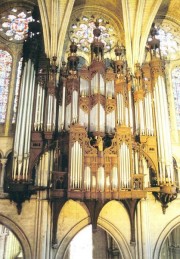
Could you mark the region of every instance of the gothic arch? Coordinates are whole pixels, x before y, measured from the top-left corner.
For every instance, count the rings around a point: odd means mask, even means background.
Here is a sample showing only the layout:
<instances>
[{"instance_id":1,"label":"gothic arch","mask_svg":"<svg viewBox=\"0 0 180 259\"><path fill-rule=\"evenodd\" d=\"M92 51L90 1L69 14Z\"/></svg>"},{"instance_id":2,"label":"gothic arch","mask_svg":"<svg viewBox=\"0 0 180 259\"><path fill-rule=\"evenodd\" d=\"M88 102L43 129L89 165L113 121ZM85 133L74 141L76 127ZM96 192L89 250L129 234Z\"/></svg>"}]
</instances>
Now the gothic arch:
<instances>
[{"instance_id":1,"label":"gothic arch","mask_svg":"<svg viewBox=\"0 0 180 259\"><path fill-rule=\"evenodd\" d=\"M98 226L100 227L110 234L117 243L123 259L127 258L131 259L133 258L131 253L130 248L124 237L121 232L114 227L112 223L111 224L108 220L101 218L103 217L99 217L98 220ZM57 252L55 256L55 259L61 258L63 259L65 255L65 253L67 249L69 244L76 234L89 224L88 221L89 221L88 218L84 218L84 219L74 226L65 237L60 244L57 250Z\"/></svg>"},{"instance_id":2,"label":"gothic arch","mask_svg":"<svg viewBox=\"0 0 180 259\"><path fill-rule=\"evenodd\" d=\"M128 258L128 259L132 259L133 258L131 253L130 248L122 233L110 222L107 220L101 217L99 217L98 220L98 225L112 236L114 240L116 240L117 243L123 259Z\"/></svg>"},{"instance_id":3,"label":"gothic arch","mask_svg":"<svg viewBox=\"0 0 180 259\"><path fill-rule=\"evenodd\" d=\"M66 251L68 247L69 244L76 234L89 224L88 221L89 221L88 218L85 218L79 222L72 228L71 229L62 241L59 246L57 250L57 252L54 258L57 259L61 258L63 259Z\"/></svg>"},{"instance_id":4,"label":"gothic arch","mask_svg":"<svg viewBox=\"0 0 180 259\"><path fill-rule=\"evenodd\" d=\"M32 253L30 245L28 240L23 231L10 219L0 214L0 224L4 225L12 231L15 236L16 236L20 243L22 247L24 255L24 258L32 259Z\"/></svg>"},{"instance_id":5,"label":"gothic arch","mask_svg":"<svg viewBox=\"0 0 180 259\"><path fill-rule=\"evenodd\" d=\"M170 222L169 223L163 230L160 234L158 239L155 245L154 251L153 254L153 259L159 259L160 257L161 250L164 243L167 237L171 232L171 231L179 225L180 225L180 216L178 216Z\"/></svg>"}]
</instances>

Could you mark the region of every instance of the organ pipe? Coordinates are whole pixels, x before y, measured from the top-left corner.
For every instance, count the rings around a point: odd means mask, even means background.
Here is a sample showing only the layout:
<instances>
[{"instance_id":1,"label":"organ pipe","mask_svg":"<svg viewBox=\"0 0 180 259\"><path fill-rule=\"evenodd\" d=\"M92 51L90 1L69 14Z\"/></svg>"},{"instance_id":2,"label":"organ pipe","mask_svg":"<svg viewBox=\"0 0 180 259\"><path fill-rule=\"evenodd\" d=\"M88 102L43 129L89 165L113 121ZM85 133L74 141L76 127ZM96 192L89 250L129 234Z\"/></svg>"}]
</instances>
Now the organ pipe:
<instances>
[{"instance_id":1,"label":"organ pipe","mask_svg":"<svg viewBox=\"0 0 180 259\"><path fill-rule=\"evenodd\" d=\"M27 180L28 167L29 163L30 138L31 125L32 117L32 110L34 91L35 75L34 70L34 66L30 59L25 64L25 68L23 72L23 77L20 95L20 101L17 119L18 123L16 124L21 125L21 127L17 126L15 136L14 154L13 169L13 179L22 180Z\"/></svg>"},{"instance_id":2,"label":"organ pipe","mask_svg":"<svg viewBox=\"0 0 180 259\"><path fill-rule=\"evenodd\" d=\"M85 190L90 190L91 184L91 169L88 165L87 167L86 165L84 175L84 180L85 184L84 185Z\"/></svg>"},{"instance_id":3,"label":"organ pipe","mask_svg":"<svg viewBox=\"0 0 180 259\"><path fill-rule=\"evenodd\" d=\"M104 174L104 169L101 165L98 169L97 176L98 174L98 190L102 192L104 191L104 183L105 179Z\"/></svg>"},{"instance_id":4,"label":"organ pipe","mask_svg":"<svg viewBox=\"0 0 180 259\"><path fill-rule=\"evenodd\" d=\"M77 91L73 91L72 96L72 121L73 123L77 123L78 121L78 93Z\"/></svg>"},{"instance_id":5,"label":"organ pipe","mask_svg":"<svg viewBox=\"0 0 180 259\"><path fill-rule=\"evenodd\" d=\"M160 158L160 181L164 183L166 182L166 177L168 180L168 182L173 182L173 173L172 158L170 140L169 124L168 117L167 101L166 96L164 80L161 76L159 76L156 84L154 90L155 108L156 122L158 145L158 150Z\"/></svg>"},{"instance_id":6,"label":"organ pipe","mask_svg":"<svg viewBox=\"0 0 180 259\"><path fill-rule=\"evenodd\" d=\"M71 187L76 189L80 189L82 186L81 181L82 183L82 149L77 140L73 145L71 149L71 162L70 166L71 174Z\"/></svg>"}]
</instances>

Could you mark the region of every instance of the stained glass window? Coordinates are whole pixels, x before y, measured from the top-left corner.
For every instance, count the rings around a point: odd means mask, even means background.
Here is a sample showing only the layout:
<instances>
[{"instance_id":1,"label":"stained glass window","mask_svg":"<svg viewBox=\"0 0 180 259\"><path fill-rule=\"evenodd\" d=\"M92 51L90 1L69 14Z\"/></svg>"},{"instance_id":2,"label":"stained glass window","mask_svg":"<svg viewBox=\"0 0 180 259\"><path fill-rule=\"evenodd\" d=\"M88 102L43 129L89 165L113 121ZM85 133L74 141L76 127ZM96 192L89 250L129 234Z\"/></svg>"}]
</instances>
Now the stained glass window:
<instances>
[{"instance_id":1,"label":"stained glass window","mask_svg":"<svg viewBox=\"0 0 180 259\"><path fill-rule=\"evenodd\" d=\"M17 106L18 102L18 97L19 91L20 81L22 69L22 63L23 59L22 57L20 61L19 61L17 73L16 82L15 90L14 99L13 110L13 114L12 123L15 123L16 119Z\"/></svg>"},{"instance_id":2,"label":"stained glass window","mask_svg":"<svg viewBox=\"0 0 180 259\"><path fill-rule=\"evenodd\" d=\"M82 16L73 20L70 26L69 34L70 40L75 42L77 44L78 48L84 52L90 52L90 45L93 41L93 36L94 38L93 31L95 27L94 21L95 23L96 19L99 23L99 27L101 31L101 41L104 43L105 47L105 52L109 51L114 47L117 42L117 38L118 38L117 34L113 26L111 25L110 24L108 20L103 17L96 17L93 15L91 16Z\"/></svg>"},{"instance_id":3,"label":"stained glass window","mask_svg":"<svg viewBox=\"0 0 180 259\"><path fill-rule=\"evenodd\" d=\"M7 108L8 95L9 87L11 72L12 62L12 58L10 54L6 51L2 50L0 50L0 123L4 123L5 121L6 114Z\"/></svg>"},{"instance_id":4,"label":"stained glass window","mask_svg":"<svg viewBox=\"0 0 180 259\"><path fill-rule=\"evenodd\" d=\"M14 8L10 10L2 13L0 17L0 28L1 34L5 36L7 38L12 41L12 40L19 41L24 40L28 32L28 24L31 20L32 21L31 11L27 11L23 9L19 8Z\"/></svg>"},{"instance_id":5,"label":"stained glass window","mask_svg":"<svg viewBox=\"0 0 180 259\"><path fill-rule=\"evenodd\" d=\"M172 82L173 86L174 100L176 113L177 123L177 127L179 131L180 129L180 67L176 67L178 68L173 69L172 74Z\"/></svg>"},{"instance_id":6,"label":"stained glass window","mask_svg":"<svg viewBox=\"0 0 180 259\"><path fill-rule=\"evenodd\" d=\"M180 46L176 40L175 35L173 35L170 31L166 32L166 31L160 28L158 31L159 35L155 36L160 40L160 44L161 54L164 56L168 56L170 54L177 53L175 52L180 51Z\"/></svg>"}]
</instances>

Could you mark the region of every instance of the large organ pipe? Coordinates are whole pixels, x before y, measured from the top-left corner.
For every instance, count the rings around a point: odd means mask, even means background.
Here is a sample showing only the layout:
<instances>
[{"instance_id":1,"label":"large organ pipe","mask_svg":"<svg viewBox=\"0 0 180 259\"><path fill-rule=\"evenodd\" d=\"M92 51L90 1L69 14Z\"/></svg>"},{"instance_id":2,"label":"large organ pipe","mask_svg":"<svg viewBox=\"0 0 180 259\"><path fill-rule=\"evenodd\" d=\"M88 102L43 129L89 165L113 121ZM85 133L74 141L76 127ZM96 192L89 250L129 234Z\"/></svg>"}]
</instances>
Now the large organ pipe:
<instances>
[{"instance_id":1,"label":"large organ pipe","mask_svg":"<svg viewBox=\"0 0 180 259\"><path fill-rule=\"evenodd\" d=\"M54 96L54 101L53 114L53 122L52 127L53 125L53 130L55 130L56 122L56 105L57 107L56 101L57 101L55 97Z\"/></svg>"},{"instance_id":2,"label":"large organ pipe","mask_svg":"<svg viewBox=\"0 0 180 259\"><path fill-rule=\"evenodd\" d=\"M130 182L131 174L130 176L131 170L130 166L131 166L130 162L131 160L130 155L129 148L126 144L127 152L127 170L128 184L128 189L130 186Z\"/></svg>"},{"instance_id":3,"label":"large organ pipe","mask_svg":"<svg viewBox=\"0 0 180 259\"><path fill-rule=\"evenodd\" d=\"M71 147L71 156L70 171L70 177L71 175L70 180L70 184L71 188L74 188L74 167L73 169L74 156L73 147L75 146Z\"/></svg>"},{"instance_id":4,"label":"large organ pipe","mask_svg":"<svg viewBox=\"0 0 180 259\"><path fill-rule=\"evenodd\" d=\"M21 89L19 101L19 106L17 116L16 131L15 135L14 148L14 153L16 153L17 155L18 151L19 141L20 136L19 132L20 134L20 128L22 115L22 111L24 96L25 89L25 85L26 79L25 81L27 70L27 62L26 62L24 67L22 79Z\"/></svg>"},{"instance_id":5,"label":"large organ pipe","mask_svg":"<svg viewBox=\"0 0 180 259\"><path fill-rule=\"evenodd\" d=\"M166 151L167 149L166 156L166 166L168 178L168 180L173 182L174 178L173 180L173 168L172 155L171 146L169 124L169 119L168 112L167 101L165 87L164 79L161 77L159 78L162 86L163 86L162 89L163 105L163 109L165 113L165 122L164 120L165 127L163 128L164 130L164 134L166 141Z\"/></svg>"},{"instance_id":6,"label":"large organ pipe","mask_svg":"<svg viewBox=\"0 0 180 259\"><path fill-rule=\"evenodd\" d=\"M144 178L144 187L149 187L149 168L146 160L143 156L142 161L143 166Z\"/></svg>"},{"instance_id":7,"label":"large organ pipe","mask_svg":"<svg viewBox=\"0 0 180 259\"><path fill-rule=\"evenodd\" d=\"M26 155L27 153L27 161L25 169L25 179L27 180L28 173L29 159L30 142L31 132L32 117L33 105L34 89L35 89L34 84L35 86L35 71L32 72L34 72L33 75L32 84L32 88L31 92L32 92L31 96L30 100L31 99L30 103L29 107L30 105L30 110L28 115L29 119L29 125L27 125L27 131L28 131L26 135L28 136L26 138L27 142L27 148L24 152Z\"/></svg>"},{"instance_id":8,"label":"large organ pipe","mask_svg":"<svg viewBox=\"0 0 180 259\"><path fill-rule=\"evenodd\" d=\"M99 92L99 93L103 95L105 94L105 85L104 80L101 74L100 75L99 89L100 87Z\"/></svg>"},{"instance_id":9,"label":"large organ pipe","mask_svg":"<svg viewBox=\"0 0 180 259\"><path fill-rule=\"evenodd\" d=\"M161 97L161 93L162 95L163 93L162 89L163 87L159 81L158 79L157 92L160 104L159 106L160 114L161 131L162 135L162 139L163 153L163 165L164 171L163 169L164 173L163 171L164 177L164 181L166 181L166 173L167 151L166 143L167 143L165 132L165 131L164 127L167 126L166 123L165 119L167 119L162 116L164 112L164 116L165 115L164 106L163 108L163 103L165 100L163 98L163 94Z\"/></svg>"},{"instance_id":10,"label":"large organ pipe","mask_svg":"<svg viewBox=\"0 0 180 259\"><path fill-rule=\"evenodd\" d=\"M62 119L62 107L60 104L58 107L58 129L59 133L63 128Z\"/></svg>"},{"instance_id":11,"label":"large organ pipe","mask_svg":"<svg viewBox=\"0 0 180 259\"><path fill-rule=\"evenodd\" d=\"M86 166L85 169L85 174L84 172L85 175L84 179L85 187L84 185L85 189L86 190L90 190L91 182L91 168L88 166Z\"/></svg>"},{"instance_id":12,"label":"large organ pipe","mask_svg":"<svg viewBox=\"0 0 180 259\"><path fill-rule=\"evenodd\" d=\"M100 103L99 108L99 123L98 127L99 125L98 131L104 132L105 130L105 112L103 107Z\"/></svg>"},{"instance_id":13,"label":"large organ pipe","mask_svg":"<svg viewBox=\"0 0 180 259\"><path fill-rule=\"evenodd\" d=\"M78 93L77 91L73 91L72 96L72 121L73 123L77 123L78 115L78 111L77 113L78 109Z\"/></svg>"},{"instance_id":14,"label":"large organ pipe","mask_svg":"<svg viewBox=\"0 0 180 259\"><path fill-rule=\"evenodd\" d=\"M38 111L37 122L38 131L41 130L41 115L42 117L41 113L42 109L43 95L43 88L44 87L40 86L39 101L39 102L37 105L38 109L37 113Z\"/></svg>"},{"instance_id":15,"label":"large organ pipe","mask_svg":"<svg viewBox=\"0 0 180 259\"><path fill-rule=\"evenodd\" d=\"M119 105L120 107L119 99L119 95L118 93L116 97L117 101L117 124L120 125L120 108Z\"/></svg>"},{"instance_id":16,"label":"large organ pipe","mask_svg":"<svg viewBox=\"0 0 180 259\"><path fill-rule=\"evenodd\" d=\"M65 128L64 127L64 123L65 113L65 99L66 95L65 97L66 90L65 92L66 88L65 90L65 85L63 85L63 89L62 102L62 107L61 122L61 129Z\"/></svg>"},{"instance_id":17,"label":"large organ pipe","mask_svg":"<svg viewBox=\"0 0 180 259\"><path fill-rule=\"evenodd\" d=\"M117 189L118 185L118 180L117 167L115 166L113 166L112 171L112 189Z\"/></svg>"},{"instance_id":18,"label":"large organ pipe","mask_svg":"<svg viewBox=\"0 0 180 259\"><path fill-rule=\"evenodd\" d=\"M41 109L40 124L40 130L44 129L43 128L44 114L44 107L45 95L45 91L43 87L42 89L42 100Z\"/></svg>"},{"instance_id":19,"label":"large organ pipe","mask_svg":"<svg viewBox=\"0 0 180 259\"><path fill-rule=\"evenodd\" d=\"M69 103L66 107L66 113L65 128L67 130L69 130L69 127L71 123L71 103Z\"/></svg>"},{"instance_id":20,"label":"large organ pipe","mask_svg":"<svg viewBox=\"0 0 180 259\"><path fill-rule=\"evenodd\" d=\"M89 85L88 81L82 78L80 78L80 94L83 98L84 97L88 96L89 90Z\"/></svg>"},{"instance_id":21,"label":"large organ pipe","mask_svg":"<svg viewBox=\"0 0 180 259\"><path fill-rule=\"evenodd\" d=\"M125 147L125 177L126 181L125 179L126 188L130 187L128 186L129 184L129 170L128 166L129 168L129 164L128 149L126 144L124 145Z\"/></svg>"},{"instance_id":22,"label":"large organ pipe","mask_svg":"<svg viewBox=\"0 0 180 259\"><path fill-rule=\"evenodd\" d=\"M37 94L36 103L35 114L34 127L35 131L38 130L38 112L39 104L40 100L39 102L40 96L40 86L38 83L37 90Z\"/></svg>"},{"instance_id":23,"label":"large organ pipe","mask_svg":"<svg viewBox=\"0 0 180 259\"><path fill-rule=\"evenodd\" d=\"M98 187L99 191L104 191L104 179L105 181L104 176L104 167L100 166L98 169Z\"/></svg>"},{"instance_id":24,"label":"large organ pipe","mask_svg":"<svg viewBox=\"0 0 180 259\"><path fill-rule=\"evenodd\" d=\"M20 131L21 138L19 140L19 148L18 152L20 157L22 157L23 153L24 139L25 126L25 122L27 118L26 117L27 108L29 107L27 107L28 97L29 97L28 94L30 78L32 70L31 69L31 62L32 61L28 60L27 77L26 75L25 89L26 87L25 91L24 100L21 101L24 101L24 106L22 110L24 111L22 111L21 128L21 133Z\"/></svg>"},{"instance_id":25,"label":"large organ pipe","mask_svg":"<svg viewBox=\"0 0 180 259\"><path fill-rule=\"evenodd\" d=\"M74 172L75 170L74 177L74 188L77 188L77 161L78 163L77 155L78 157L77 150L77 142L75 142L74 144L73 151L74 155L73 168Z\"/></svg>"},{"instance_id":26,"label":"large organ pipe","mask_svg":"<svg viewBox=\"0 0 180 259\"><path fill-rule=\"evenodd\" d=\"M140 134L144 135L145 131L144 120L144 113L143 100L139 100L138 105L139 103L139 109L140 119L139 117L140 121Z\"/></svg>"},{"instance_id":27,"label":"large organ pipe","mask_svg":"<svg viewBox=\"0 0 180 259\"><path fill-rule=\"evenodd\" d=\"M133 116L132 101L132 97L130 89L128 92L128 96L129 102L128 101L129 105L129 110L128 108L129 114L129 125L132 129L133 131Z\"/></svg>"},{"instance_id":28,"label":"large organ pipe","mask_svg":"<svg viewBox=\"0 0 180 259\"><path fill-rule=\"evenodd\" d=\"M124 186L125 177L124 176L124 165L125 167L124 162L124 147L123 143L120 147L120 157L119 155L120 159L120 174L121 184L121 188L125 187Z\"/></svg>"},{"instance_id":29,"label":"large organ pipe","mask_svg":"<svg viewBox=\"0 0 180 259\"><path fill-rule=\"evenodd\" d=\"M78 188L78 189L82 187L82 149L78 141L76 141L73 145L71 149L71 162L70 166L71 170L70 169L71 175L71 182L70 186L73 188Z\"/></svg>"},{"instance_id":30,"label":"large organ pipe","mask_svg":"<svg viewBox=\"0 0 180 259\"><path fill-rule=\"evenodd\" d=\"M76 169L75 167L76 173L76 188L79 188L79 173L80 159L80 155L78 142L75 143L76 147Z\"/></svg>"},{"instance_id":31,"label":"large organ pipe","mask_svg":"<svg viewBox=\"0 0 180 259\"><path fill-rule=\"evenodd\" d=\"M151 135L154 135L154 131L153 118L153 114L152 99L152 94L150 93L148 94L149 108L150 122Z\"/></svg>"},{"instance_id":32,"label":"large organ pipe","mask_svg":"<svg viewBox=\"0 0 180 259\"><path fill-rule=\"evenodd\" d=\"M97 183L96 178L93 174L92 179L92 190L95 190L96 188L96 181Z\"/></svg>"},{"instance_id":33,"label":"large organ pipe","mask_svg":"<svg viewBox=\"0 0 180 259\"><path fill-rule=\"evenodd\" d=\"M159 170L160 176L159 174L160 180L160 182L163 182L164 180L162 161L163 147L161 137L161 131L160 118L158 106L158 99L157 95L156 91L157 93L156 87L158 86L155 86L154 91L154 101L155 111L156 123L157 139L158 145L159 161Z\"/></svg>"},{"instance_id":34,"label":"large organ pipe","mask_svg":"<svg viewBox=\"0 0 180 259\"><path fill-rule=\"evenodd\" d=\"M106 115L106 130L109 134L110 133L114 132L115 124L115 111L113 111L109 113Z\"/></svg>"},{"instance_id":35,"label":"large organ pipe","mask_svg":"<svg viewBox=\"0 0 180 259\"><path fill-rule=\"evenodd\" d=\"M79 143L80 151L80 164L79 168L80 174L79 172L80 176L80 180L79 178L80 182L80 184L79 188L82 188L82 179L83 181L82 176L82 170L83 160L82 153L82 149Z\"/></svg>"},{"instance_id":36,"label":"large organ pipe","mask_svg":"<svg viewBox=\"0 0 180 259\"><path fill-rule=\"evenodd\" d=\"M171 152L170 135L169 126L168 111L166 94L164 80L162 77L159 77L158 80L159 89L160 93L162 96L162 115L164 111L163 129L163 133L165 150L165 157L166 169L167 173L168 181L173 181L172 156Z\"/></svg>"},{"instance_id":37,"label":"large organ pipe","mask_svg":"<svg viewBox=\"0 0 180 259\"><path fill-rule=\"evenodd\" d=\"M24 152L25 154L28 153L30 145L30 137L31 129L32 115L31 117L32 113L33 103L34 91L35 75L34 70L32 70L32 73L30 86L28 100L29 98L27 105L28 106L27 113L26 131L26 132L24 148Z\"/></svg>"},{"instance_id":38,"label":"large organ pipe","mask_svg":"<svg viewBox=\"0 0 180 259\"><path fill-rule=\"evenodd\" d=\"M136 135L138 135L140 131L139 120L139 113L138 104L136 100L135 105L135 123L136 131Z\"/></svg>"},{"instance_id":39,"label":"large organ pipe","mask_svg":"<svg viewBox=\"0 0 180 259\"><path fill-rule=\"evenodd\" d=\"M139 152L135 151L135 171L137 175L138 173L138 165L139 161L138 163L139 159L138 157L138 153Z\"/></svg>"}]
</instances>

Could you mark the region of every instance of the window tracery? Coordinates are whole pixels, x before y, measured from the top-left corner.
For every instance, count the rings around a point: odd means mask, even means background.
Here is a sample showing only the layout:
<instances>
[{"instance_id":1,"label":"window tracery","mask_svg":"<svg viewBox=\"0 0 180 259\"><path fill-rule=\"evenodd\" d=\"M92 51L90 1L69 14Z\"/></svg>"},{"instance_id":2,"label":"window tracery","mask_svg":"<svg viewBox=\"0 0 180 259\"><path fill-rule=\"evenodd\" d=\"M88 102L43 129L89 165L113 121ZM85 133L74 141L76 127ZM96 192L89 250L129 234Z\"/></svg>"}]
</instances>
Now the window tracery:
<instances>
[{"instance_id":1,"label":"window tracery","mask_svg":"<svg viewBox=\"0 0 180 259\"><path fill-rule=\"evenodd\" d=\"M176 53L180 51L180 37L179 28L176 23L171 22L168 20L157 20L156 22L156 26L158 33L158 35L156 35L156 38L160 40L160 46L161 54L162 56L167 58L174 59L176 58Z\"/></svg>"},{"instance_id":2,"label":"window tracery","mask_svg":"<svg viewBox=\"0 0 180 259\"><path fill-rule=\"evenodd\" d=\"M4 123L5 122L7 107L8 96L10 79L12 66L12 57L7 51L1 50L0 51L0 123Z\"/></svg>"},{"instance_id":3,"label":"window tracery","mask_svg":"<svg viewBox=\"0 0 180 259\"><path fill-rule=\"evenodd\" d=\"M114 27L110 24L108 20L103 17L99 17L94 15L85 15L87 16L82 16L77 18L73 20L70 26L69 34L70 40L75 42L80 50L87 53L90 52L90 45L93 41L94 38L93 33L94 28L95 30L95 26L94 22L97 20L99 23L99 27L101 31L101 42L104 43L105 49L104 47L105 53L109 51L114 47L117 42L117 34Z\"/></svg>"},{"instance_id":4,"label":"window tracery","mask_svg":"<svg viewBox=\"0 0 180 259\"><path fill-rule=\"evenodd\" d=\"M174 34L169 31L167 33L164 29L160 28L158 31L159 35L157 35L157 37L160 41L160 46L161 52L163 56L168 56L169 54L173 54L180 50L180 46L177 41L175 35L172 35Z\"/></svg>"},{"instance_id":5,"label":"window tracery","mask_svg":"<svg viewBox=\"0 0 180 259\"><path fill-rule=\"evenodd\" d=\"M13 41L21 41L25 39L28 32L28 23L32 21L31 11L29 10L27 11L23 9L19 8L14 8L12 9L2 13L0 17L0 31L3 37L4 35L8 40Z\"/></svg>"}]
</instances>

